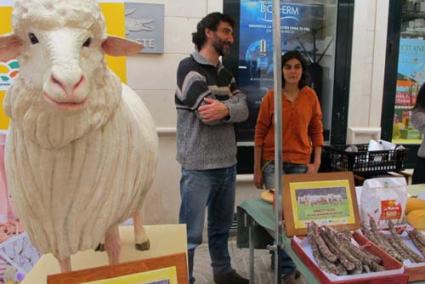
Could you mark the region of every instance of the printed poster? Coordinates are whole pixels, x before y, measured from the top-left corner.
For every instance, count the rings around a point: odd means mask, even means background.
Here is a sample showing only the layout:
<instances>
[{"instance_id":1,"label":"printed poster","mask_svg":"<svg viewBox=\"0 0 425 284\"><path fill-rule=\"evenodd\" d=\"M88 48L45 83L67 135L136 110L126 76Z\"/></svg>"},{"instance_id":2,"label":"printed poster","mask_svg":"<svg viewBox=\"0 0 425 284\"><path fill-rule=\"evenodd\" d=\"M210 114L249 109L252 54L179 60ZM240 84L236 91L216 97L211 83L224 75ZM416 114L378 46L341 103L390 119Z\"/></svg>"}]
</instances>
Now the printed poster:
<instances>
[{"instance_id":1,"label":"printed poster","mask_svg":"<svg viewBox=\"0 0 425 284\"><path fill-rule=\"evenodd\" d=\"M425 81L425 39L400 38L400 42L398 68L396 92L393 123L393 143L399 144L401 143L420 144L423 135L411 125L411 118L412 110L416 102L416 98L420 87Z\"/></svg>"},{"instance_id":2,"label":"printed poster","mask_svg":"<svg viewBox=\"0 0 425 284\"><path fill-rule=\"evenodd\" d=\"M348 180L338 180L330 181L301 182L294 182L290 184L292 210L294 215L294 224L296 229L307 228L307 224L312 221L320 225L329 225L350 224L355 223L355 218L353 205L350 193L350 186Z\"/></svg>"}]
</instances>

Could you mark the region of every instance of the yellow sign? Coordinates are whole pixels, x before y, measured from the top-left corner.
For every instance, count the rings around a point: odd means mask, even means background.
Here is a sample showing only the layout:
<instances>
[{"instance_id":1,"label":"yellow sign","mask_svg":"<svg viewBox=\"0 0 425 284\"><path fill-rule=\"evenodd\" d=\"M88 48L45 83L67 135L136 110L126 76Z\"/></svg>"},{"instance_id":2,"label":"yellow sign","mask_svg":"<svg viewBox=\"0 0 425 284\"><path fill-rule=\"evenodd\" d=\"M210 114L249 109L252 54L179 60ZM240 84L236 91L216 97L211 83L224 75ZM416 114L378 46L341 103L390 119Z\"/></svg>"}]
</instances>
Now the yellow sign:
<instances>
[{"instance_id":1,"label":"yellow sign","mask_svg":"<svg viewBox=\"0 0 425 284\"><path fill-rule=\"evenodd\" d=\"M99 4L105 17L107 32L108 34L125 38L125 8L123 2L117 3L107 2ZM12 60L7 62L0 62L0 132L7 130L10 120L4 112L3 107L3 100L6 93L5 88L1 88L1 86L9 86L11 82L18 74L18 65L16 60ZM126 65L126 57L114 57L106 56L106 61L110 69L117 74L123 82L127 82ZM0 35L12 32L12 11L14 9L10 6L0 6Z\"/></svg>"},{"instance_id":2,"label":"yellow sign","mask_svg":"<svg viewBox=\"0 0 425 284\"><path fill-rule=\"evenodd\" d=\"M169 267L161 269L149 271L128 275L116 277L108 279L85 282L82 284L177 284L177 271L175 266L173 267Z\"/></svg>"},{"instance_id":3,"label":"yellow sign","mask_svg":"<svg viewBox=\"0 0 425 284\"><path fill-rule=\"evenodd\" d=\"M107 31L108 34L125 38L125 8L124 3L99 3L105 18ZM120 77L123 82L127 82L126 73L126 57L114 57L106 56L106 61L109 67Z\"/></svg>"},{"instance_id":4,"label":"yellow sign","mask_svg":"<svg viewBox=\"0 0 425 284\"><path fill-rule=\"evenodd\" d=\"M12 7L8 7L0 6L0 34L4 34L12 32L11 22L12 12ZM3 100L6 94L5 90L0 90L0 132L7 130L10 120L4 112L3 107ZM14 71L11 67L11 61L7 62L0 62L0 83L3 82L10 81L12 77L10 73Z\"/></svg>"}]
</instances>

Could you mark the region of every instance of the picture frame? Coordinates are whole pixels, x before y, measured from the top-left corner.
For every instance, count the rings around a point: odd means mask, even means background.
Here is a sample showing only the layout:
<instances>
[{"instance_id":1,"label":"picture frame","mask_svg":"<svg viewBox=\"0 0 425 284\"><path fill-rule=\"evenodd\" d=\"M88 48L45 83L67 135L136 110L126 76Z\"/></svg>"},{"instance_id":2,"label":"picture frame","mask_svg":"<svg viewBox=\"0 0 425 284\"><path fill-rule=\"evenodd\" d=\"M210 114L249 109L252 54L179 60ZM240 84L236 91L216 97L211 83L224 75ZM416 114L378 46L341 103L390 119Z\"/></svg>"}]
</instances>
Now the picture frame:
<instances>
[{"instance_id":1,"label":"picture frame","mask_svg":"<svg viewBox=\"0 0 425 284\"><path fill-rule=\"evenodd\" d=\"M186 252L164 256L123 263L92 268L51 275L48 276L47 281L48 284L107 284L183 284L188 284L188 274Z\"/></svg>"},{"instance_id":2,"label":"picture frame","mask_svg":"<svg viewBox=\"0 0 425 284\"><path fill-rule=\"evenodd\" d=\"M287 236L302 235L307 235L307 224L312 221L320 225L325 225L340 229L354 230L360 228L360 221L356 195L354 185L354 181L352 172L333 172L329 173L305 174L292 174L284 175L283 180L283 190L282 203L284 215L284 222Z\"/></svg>"}]
</instances>

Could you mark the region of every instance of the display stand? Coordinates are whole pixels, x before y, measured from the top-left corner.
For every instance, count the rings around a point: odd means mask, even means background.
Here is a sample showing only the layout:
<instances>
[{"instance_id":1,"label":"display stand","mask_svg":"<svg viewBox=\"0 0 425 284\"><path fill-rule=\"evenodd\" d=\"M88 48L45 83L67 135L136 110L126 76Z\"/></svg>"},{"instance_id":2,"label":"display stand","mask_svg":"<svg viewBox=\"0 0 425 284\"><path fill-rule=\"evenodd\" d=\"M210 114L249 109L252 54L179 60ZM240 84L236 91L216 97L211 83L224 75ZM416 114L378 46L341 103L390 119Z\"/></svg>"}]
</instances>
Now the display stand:
<instances>
[{"instance_id":1,"label":"display stand","mask_svg":"<svg viewBox=\"0 0 425 284\"><path fill-rule=\"evenodd\" d=\"M249 262L251 267L254 267L254 249L265 249L270 242L273 241L275 235L274 228L274 212L271 204L259 199L253 199L251 200L246 200L239 205L237 209L238 228L237 235L237 244L238 248L249 248L250 252L250 257ZM290 244L292 239L287 237L282 230L281 239L284 249L294 262L299 270L306 280L306 283L312 284L321 283L312 272L310 267L304 263L294 251ZM418 184L414 185L408 185L407 189L409 196L414 196L419 194L425 192L425 184ZM358 200L360 200L360 198L362 187L356 187L356 192ZM254 280L255 276L252 272L250 276L251 282ZM425 284L425 280L418 282L411 282L417 284Z\"/></svg>"},{"instance_id":2,"label":"display stand","mask_svg":"<svg viewBox=\"0 0 425 284\"><path fill-rule=\"evenodd\" d=\"M120 263L126 262L162 256L184 252L187 253L187 243L186 226L179 224L171 225L148 225L144 227L149 238L151 245L149 251L139 251L134 248L134 235L132 226L120 226L121 250ZM60 272L59 264L52 254L46 254L41 257L39 261L21 283L24 284L46 284L47 275L55 274ZM76 270L101 266L109 264L106 252L96 252L92 250L88 250L75 254L71 259L73 270Z\"/></svg>"}]
</instances>

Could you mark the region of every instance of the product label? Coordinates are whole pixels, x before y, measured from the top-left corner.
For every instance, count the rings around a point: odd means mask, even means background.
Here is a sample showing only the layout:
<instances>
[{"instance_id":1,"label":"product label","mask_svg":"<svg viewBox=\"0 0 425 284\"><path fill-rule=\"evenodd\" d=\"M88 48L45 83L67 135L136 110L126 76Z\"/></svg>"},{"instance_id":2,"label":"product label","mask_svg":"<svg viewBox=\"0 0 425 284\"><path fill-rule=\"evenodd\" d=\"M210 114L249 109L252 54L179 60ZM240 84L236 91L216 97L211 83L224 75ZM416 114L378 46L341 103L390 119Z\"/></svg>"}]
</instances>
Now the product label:
<instances>
[{"instance_id":1,"label":"product label","mask_svg":"<svg viewBox=\"0 0 425 284\"><path fill-rule=\"evenodd\" d=\"M381 203L381 215L380 219L383 220L392 220L397 219L397 220L401 218L402 210L401 204L396 202L396 200L382 200Z\"/></svg>"}]
</instances>

